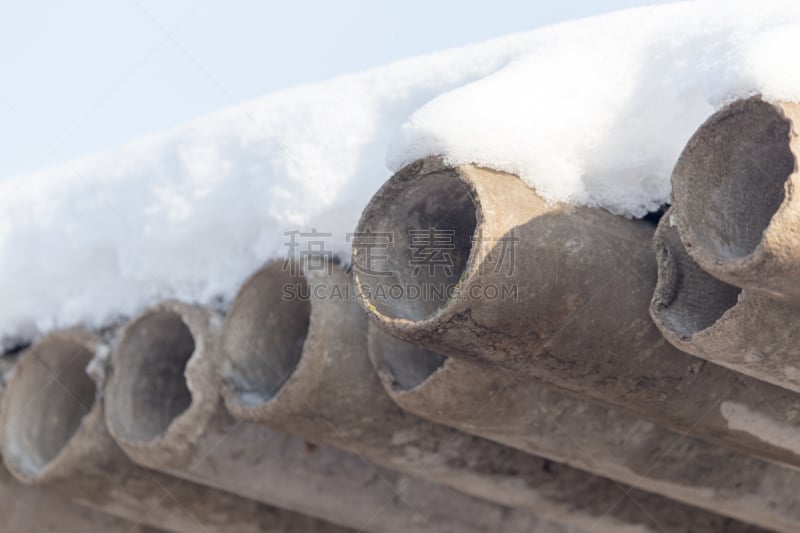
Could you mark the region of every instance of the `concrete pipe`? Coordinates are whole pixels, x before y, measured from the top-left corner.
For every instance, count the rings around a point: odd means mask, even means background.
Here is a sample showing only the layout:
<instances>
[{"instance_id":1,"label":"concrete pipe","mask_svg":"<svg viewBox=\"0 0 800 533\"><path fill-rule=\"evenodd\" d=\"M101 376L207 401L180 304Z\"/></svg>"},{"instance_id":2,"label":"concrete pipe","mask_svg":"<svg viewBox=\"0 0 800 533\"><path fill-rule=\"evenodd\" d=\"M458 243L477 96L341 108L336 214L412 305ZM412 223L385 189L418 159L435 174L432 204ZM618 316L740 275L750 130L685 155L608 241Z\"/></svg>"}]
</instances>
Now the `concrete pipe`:
<instances>
[{"instance_id":1,"label":"concrete pipe","mask_svg":"<svg viewBox=\"0 0 800 533\"><path fill-rule=\"evenodd\" d=\"M425 418L531 453L721 514L776 531L793 532L800 530L800 513L796 496L800 490L800 482L795 471L672 432L652 423L577 397L531 380L517 380L513 374L491 365L454 358L447 358L392 337L371 323L369 335L370 356L387 392L398 405Z\"/></svg>"},{"instance_id":2,"label":"concrete pipe","mask_svg":"<svg viewBox=\"0 0 800 533\"><path fill-rule=\"evenodd\" d=\"M561 522L597 531L700 530L717 531L726 519L652 494L645 493L567 466L552 466L549 461L435 424L399 409L385 392L370 362L367 347L367 318L354 299L350 277L334 265L293 263L287 267L278 260L261 269L241 288L226 318L222 338L223 368L228 381L223 391L229 410L237 416L301 436L315 442L353 450L376 463L434 481L501 504L527 509ZM409 369L412 374L430 372L439 362L418 360L419 368Z\"/></svg>"},{"instance_id":3,"label":"concrete pipe","mask_svg":"<svg viewBox=\"0 0 800 533\"><path fill-rule=\"evenodd\" d=\"M263 426L235 419L225 410L220 391L221 379L218 369L219 317L202 308L175 302L165 302L142 313L123 329L112 357L112 373L106 388L108 425L116 441L137 463L251 498L361 530L392 533L441 531L450 532L529 531L541 526L537 518L486 503L451 490L415 481L413 491L407 490L408 477L374 466L360 457L329 448L317 446Z\"/></svg>"},{"instance_id":4,"label":"concrete pipe","mask_svg":"<svg viewBox=\"0 0 800 533\"><path fill-rule=\"evenodd\" d=\"M652 226L642 221L627 220L598 209L547 204L515 176L470 166L448 167L435 158L414 163L392 177L372 199L360 221L352 253L360 301L377 324L392 335L449 356L486 360L703 439L783 463L800 466L800 445L795 437L800 426L800 396L685 354L668 343L650 318L649 306L657 280L655 256L651 250ZM450 246L421 254L408 239L418 231L451 235ZM455 284L453 293L433 296L432 286ZM376 251L375 235L393 237ZM379 291L385 286L400 286L399 291ZM440 267L444 257L450 269L425 267Z\"/></svg>"},{"instance_id":5,"label":"concrete pipe","mask_svg":"<svg viewBox=\"0 0 800 533\"><path fill-rule=\"evenodd\" d=\"M0 464L0 514L3 526L0 530L16 533L97 533L122 532L129 533L157 533L162 530L137 524L91 508L77 505L53 492L40 487L33 487L22 484L11 475L4 465ZM0 356L0 397L5 389L5 379L11 377L17 358L10 356Z\"/></svg>"},{"instance_id":6,"label":"concrete pipe","mask_svg":"<svg viewBox=\"0 0 800 533\"><path fill-rule=\"evenodd\" d=\"M115 517L99 511L74 504L52 492L39 488L26 486L16 481L4 467L0 464L0 531L7 533L158 533L162 531Z\"/></svg>"},{"instance_id":7,"label":"concrete pipe","mask_svg":"<svg viewBox=\"0 0 800 533\"><path fill-rule=\"evenodd\" d=\"M651 305L651 315L666 338L679 349L731 369L800 393L800 311L790 305L750 289L743 289L719 280L702 270L688 254L680 239L677 229L665 217L659 225L654 241L657 254L659 279Z\"/></svg>"},{"instance_id":8,"label":"concrete pipe","mask_svg":"<svg viewBox=\"0 0 800 533\"><path fill-rule=\"evenodd\" d=\"M313 531L338 532L344 529L299 515L246 500L227 493L148 471L133 464L115 444L107 432L103 419L103 407L98 385L102 382L102 353L108 350L98 337L82 330L68 330L48 335L31 347L20 359L4 394L2 404L2 456L9 471L22 482L46 487L77 503L132 521L176 532L193 533L197 531L224 533L232 530L255 533L264 531L299 532ZM86 368L93 360L91 376ZM101 358L93 359L98 352Z\"/></svg>"},{"instance_id":9,"label":"concrete pipe","mask_svg":"<svg viewBox=\"0 0 800 533\"><path fill-rule=\"evenodd\" d=\"M739 287L751 289L796 305L800 302L800 204L797 197L800 181L797 158L800 153L800 104L784 102L771 103L753 97L732 103L710 117L698 130L685 147L673 171L673 216L688 253L702 268L717 278Z\"/></svg>"}]
</instances>

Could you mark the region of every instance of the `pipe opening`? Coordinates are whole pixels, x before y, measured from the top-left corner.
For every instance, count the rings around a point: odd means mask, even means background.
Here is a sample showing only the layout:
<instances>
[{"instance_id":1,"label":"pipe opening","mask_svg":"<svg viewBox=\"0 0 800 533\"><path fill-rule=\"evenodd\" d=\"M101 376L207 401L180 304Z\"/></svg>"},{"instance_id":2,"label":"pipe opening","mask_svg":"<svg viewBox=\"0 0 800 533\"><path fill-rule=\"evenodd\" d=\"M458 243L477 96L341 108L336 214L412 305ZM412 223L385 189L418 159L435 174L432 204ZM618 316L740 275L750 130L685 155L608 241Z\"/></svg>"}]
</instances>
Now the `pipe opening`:
<instances>
[{"instance_id":1,"label":"pipe opening","mask_svg":"<svg viewBox=\"0 0 800 533\"><path fill-rule=\"evenodd\" d=\"M446 357L393 337L373 326L369 335L369 350L373 363L380 374L388 378L393 389L401 392L410 391L423 383L440 368L445 364Z\"/></svg>"},{"instance_id":2,"label":"pipe opening","mask_svg":"<svg viewBox=\"0 0 800 533\"><path fill-rule=\"evenodd\" d=\"M17 368L14 386L6 390L6 427L3 449L10 463L26 471L28 475L36 476L55 459L67 445L78 430L85 415L89 413L95 403L96 385L85 370L94 355L91 350L77 342L63 339L45 339L31 349Z\"/></svg>"},{"instance_id":3,"label":"pipe opening","mask_svg":"<svg viewBox=\"0 0 800 533\"><path fill-rule=\"evenodd\" d=\"M658 318L667 329L686 339L716 323L728 309L737 304L741 288L723 282L708 274L693 261L683 246L676 228L662 224L654 241L656 248L658 263L658 282L654 296Z\"/></svg>"},{"instance_id":4,"label":"pipe opening","mask_svg":"<svg viewBox=\"0 0 800 533\"><path fill-rule=\"evenodd\" d=\"M791 124L774 106L757 99L750 99L733 104L710 119L695 135L676 166L676 179L684 182L681 187L682 195L676 202L680 204L687 224L696 238L694 245L700 246L717 259L732 260L747 256L754 252L773 216L784 200L786 179L795 171L795 160L789 145Z\"/></svg>"},{"instance_id":5,"label":"pipe opening","mask_svg":"<svg viewBox=\"0 0 800 533\"><path fill-rule=\"evenodd\" d=\"M447 303L466 268L472 249L472 242L477 226L477 209L470 190L454 170L431 173L402 183L402 188L396 188L374 198L368 212L359 228L360 232L374 232L369 242L363 235L353 245L357 259L354 268L358 274L362 294L377 311L391 318L421 320L430 316ZM369 243L376 240L383 234L392 240L384 239L380 248Z\"/></svg>"},{"instance_id":6,"label":"pipe opening","mask_svg":"<svg viewBox=\"0 0 800 533\"><path fill-rule=\"evenodd\" d=\"M279 261L271 263L256 273L242 288L236 298L226 319L222 341L222 348L225 358L223 370L225 380L233 389L239 402L247 406L256 406L268 401L277 393L293 372L300 360L309 328L311 305L309 298L309 286L298 265L284 265Z\"/></svg>"},{"instance_id":7,"label":"pipe opening","mask_svg":"<svg viewBox=\"0 0 800 533\"><path fill-rule=\"evenodd\" d=\"M114 386L108 388L107 407L116 414L110 422L114 424L115 433L132 442L149 442L165 433L173 421L190 407L192 399L184 374L188 362L195 350L195 343L193 335L179 314L171 311L153 311L142 316L129 326L117 348L114 369Z\"/></svg>"}]
</instances>

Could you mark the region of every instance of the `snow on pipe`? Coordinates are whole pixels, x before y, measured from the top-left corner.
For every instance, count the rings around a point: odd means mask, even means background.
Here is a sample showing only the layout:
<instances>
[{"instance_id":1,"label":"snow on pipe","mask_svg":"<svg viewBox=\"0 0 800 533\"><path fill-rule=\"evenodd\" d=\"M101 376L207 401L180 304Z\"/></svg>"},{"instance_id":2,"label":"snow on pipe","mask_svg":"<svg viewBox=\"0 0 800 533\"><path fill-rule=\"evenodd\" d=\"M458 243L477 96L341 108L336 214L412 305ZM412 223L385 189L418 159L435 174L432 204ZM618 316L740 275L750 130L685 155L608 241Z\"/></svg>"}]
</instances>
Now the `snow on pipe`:
<instances>
[{"instance_id":1,"label":"snow on pipe","mask_svg":"<svg viewBox=\"0 0 800 533\"><path fill-rule=\"evenodd\" d=\"M679 349L734 370L800 393L800 346L797 341L800 331L800 312L793 306L750 289L743 289L719 280L707 273L689 256L680 239L677 229L665 217L659 225L654 241L658 260L659 281L651 305L651 315L666 338Z\"/></svg>"},{"instance_id":2,"label":"snow on pipe","mask_svg":"<svg viewBox=\"0 0 800 533\"><path fill-rule=\"evenodd\" d=\"M702 439L778 462L800 466L800 447L797 428L800 421L800 398L789 391L704 362L673 347L663 337L649 316L649 305L657 280L655 254L651 251L652 226L643 221L628 220L599 209L545 203L515 176L471 166L449 167L433 158L415 162L392 177L370 201L359 223L353 248L353 264L360 301L378 325L394 336L446 355L492 362ZM417 260L435 257L418 253L415 231L450 236L447 249L439 249L434 269ZM381 241L381 249L376 249L377 236L391 236ZM438 289L443 286L455 287L450 294Z\"/></svg>"},{"instance_id":3,"label":"snow on pipe","mask_svg":"<svg viewBox=\"0 0 800 533\"><path fill-rule=\"evenodd\" d=\"M424 418L525 451L696 506L769 529L788 533L800 530L800 511L796 504L800 483L792 470L672 432L654 424L530 380L519 381L509 372L489 364L445 357L390 336L370 323L369 340L370 358L386 390L399 406ZM670 514L670 519L681 520L680 514Z\"/></svg>"},{"instance_id":4,"label":"snow on pipe","mask_svg":"<svg viewBox=\"0 0 800 533\"><path fill-rule=\"evenodd\" d=\"M132 463L112 440L103 422L102 388L106 347L98 337L83 330L67 330L47 335L28 350L20 359L4 394L2 405L2 455L7 468L19 481L48 488L75 502L131 521L177 532L193 533L198 530L221 533L233 530L254 533L274 529L290 532L321 531L344 531L336 526L237 497L227 493L148 471Z\"/></svg>"},{"instance_id":5,"label":"snow on pipe","mask_svg":"<svg viewBox=\"0 0 800 533\"><path fill-rule=\"evenodd\" d=\"M428 532L433 527L442 532L530 531L543 524L538 518L477 500L457 492L422 482L409 482L408 477L370 464L359 457L330 448L313 446L305 441L262 426L233 418L226 410L220 393L221 377L218 371L219 317L203 308L172 302L166 302L145 311L123 329L111 359L112 374L106 387L108 424L114 438L134 460L145 466L360 530L391 533ZM286 327L303 328L302 321Z\"/></svg>"},{"instance_id":6,"label":"snow on pipe","mask_svg":"<svg viewBox=\"0 0 800 533\"><path fill-rule=\"evenodd\" d=\"M251 277L239 292L225 320L222 338L223 369L228 381L222 391L230 411L238 417L260 422L318 443L354 450L370 461L514 507L526 508L571 526L607 531L694 530L716 531L727 519L645 492L633 490L629 497L623 496L630 488L567 466L551 466L548 461L425 420L400 409L385 392L369 360L366 334L368 319L353 298L352 280L340 268L312 260L305 267L302 262L272 262ZM417 359L407 367L409 379L432 372L441 362L441 357L428 360ZM448 399L454 403L466 399L487 402L490 390L471 390L468 386Z\"/></svg>"},{"instance_id":7,"label":"snow on pipe","mask_svg":"<svg viewBox=\"0 0 800 533\"><path fill-rule=\"evenodd\" d=\"M734 102L710 117L698 130L685 147L673 171L673 216L689 255L705 270L717 278L739 287L751 289L796 304L800 298L800 212L797 189L800 184L797 161L800 150L800 104L783 102L771 103L753 97Z\"/></svg>"},{"instance_id":8,"label":"snow on pipe","mask_svg":"<svg viewBox=\"0 0 800 533\"><path fill-rule=\"evenodd\" d=\"M0 466L0 516L2 516L2 531L9 533L105 533L114 532L137 533L159 533L160 530L141 525L89 508L79 506L50 491L41 488L26 486L16 481L1 464Z\"/></svg>"}]
</instances>

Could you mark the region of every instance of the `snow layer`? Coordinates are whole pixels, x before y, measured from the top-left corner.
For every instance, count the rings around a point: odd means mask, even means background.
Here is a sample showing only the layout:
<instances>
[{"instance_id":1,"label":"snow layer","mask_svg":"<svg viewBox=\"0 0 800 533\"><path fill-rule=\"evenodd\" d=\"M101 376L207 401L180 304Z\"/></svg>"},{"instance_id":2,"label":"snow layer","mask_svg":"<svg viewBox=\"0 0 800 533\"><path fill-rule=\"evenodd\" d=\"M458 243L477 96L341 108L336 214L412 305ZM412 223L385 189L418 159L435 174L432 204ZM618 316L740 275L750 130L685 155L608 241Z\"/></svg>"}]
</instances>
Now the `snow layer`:
<instances>
[{"instance_id":1,"label":"snow layer","mask_svg":"<svg viewBox=\"0 0 800 533\"><path fill-rule=\"evenodd\" d=\"M287 230L330 232L325 249L347 256L347 238L366 202L393 170L426 155L441 154L454 163L472 162L518 174L548 199L602 207L626 216L639 216L668 200L670 170L688 137L709 114L732 98L761 92L767 98L800 100L800 69L793 68L793 58L800 49L800 1L684 3L624 11L403 61L370 71L278 93L199 119L185 126L94 157L0 183L0 339L29 338L47 330L82 323L96 328L168 296L201 303L230 300L242 280L265 260L286 255ZM303 250L321 238L301 237L297 241Z\"/></svg>"}]
</instances>

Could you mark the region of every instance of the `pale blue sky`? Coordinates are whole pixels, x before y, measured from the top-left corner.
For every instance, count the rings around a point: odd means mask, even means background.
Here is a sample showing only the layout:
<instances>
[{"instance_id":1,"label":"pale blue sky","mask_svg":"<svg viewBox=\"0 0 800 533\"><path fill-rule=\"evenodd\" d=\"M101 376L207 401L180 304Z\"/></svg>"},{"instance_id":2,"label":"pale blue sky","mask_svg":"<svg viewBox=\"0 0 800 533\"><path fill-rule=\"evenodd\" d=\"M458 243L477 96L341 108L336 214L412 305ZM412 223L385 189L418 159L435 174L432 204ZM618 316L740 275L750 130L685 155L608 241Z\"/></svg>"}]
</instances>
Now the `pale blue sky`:
<instances>
[{"instance_id":1,"label":"pale blue sky","mask_svg":"<svg viewBox=\"0 0 800 533\"><path fill-rule=\"evenodd\" d=\"M631 7L663 2L656 0L562 0L558 2L441 0L370 1L366 0L304 0L300 1L254 0L73 0L0 0L0 142L4 148L0 160L0 180L112 147L130 139L173 126L197 116L275 90L375 66L401 58L535 28L560 21Z\"/></svg>"}]
</instances>

